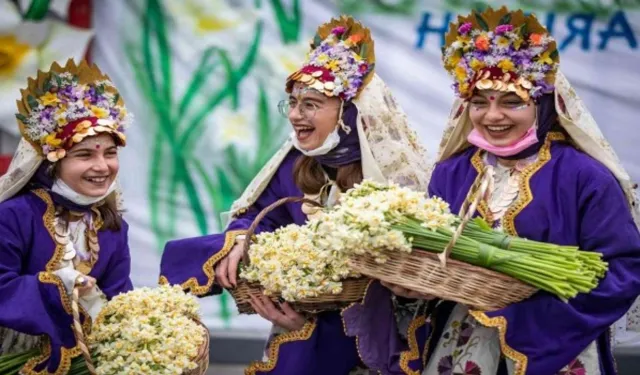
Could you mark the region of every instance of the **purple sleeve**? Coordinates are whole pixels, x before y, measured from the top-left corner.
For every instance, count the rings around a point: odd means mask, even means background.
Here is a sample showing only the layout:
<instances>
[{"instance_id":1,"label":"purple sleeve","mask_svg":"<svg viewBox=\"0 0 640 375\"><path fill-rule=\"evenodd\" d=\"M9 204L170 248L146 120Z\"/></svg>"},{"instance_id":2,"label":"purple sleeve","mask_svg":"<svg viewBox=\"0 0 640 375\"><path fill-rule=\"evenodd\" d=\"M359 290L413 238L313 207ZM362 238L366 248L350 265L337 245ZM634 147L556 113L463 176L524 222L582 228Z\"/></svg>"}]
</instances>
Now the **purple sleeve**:
<instances>
[{"instance_id":1,"label":"purple sleeve","mask_svg":"<svg viewBox=\"0 0 640 375\"><path fill-rule=\"evenodd\" d=\"M630 213L626 199L618 183L608 171L591 168L577 172L577 221L579 229L579 247L584 250L600 252L609 264L609 270L596 289L587 294L580 294L566 303L548 293L540 292L531 298L498 311L485 313L473 312L474 316L483 324L499 328L502 339L503 352L527 373L536 374L554 374L575 358L594 340L598 340L600 346L607 345L608 328L626 313L640 292L640 235ZM600 358L606 364L607 358Z\"/></svg>"},{"instance_id":2,"label":"purple sleeve","mask_svg":"<svg viewBox=\"0 0 640 375\"><path fill-rule=\"evenodd\" d=\"M238 235L244 235L257 215L261 210L279 199L289 195L280 183L280 176L287 173L280 170L254 204L231 222L224 233L208 235L170 241L166 244L161 261L161 283L180 284L186 290L190 290L194 295L203 296L219 293L221 289L214 284L214 265L231 251ZM261 221L255 233L263 231L272 231L279 227L294 222L288 208L283 206L278 208L271 212Z\"/></svg>"},{"instance_id":3,"label":"purple sleeve","mask_svg":"<svg viewBox=\"0 0 640 375\"><path fill-rule=\"evenodd\" d=\"M76 347L76 341L72 329L72 318L69 300L61 280L51 272L40 272L36 274L24 274L24 263L30 258L29 251L34 240L30 233L37 222L25 218L26 211L18 213L15 209L3 209L0 215L0 325L29 335L46 335L51 349L50 356L42 356L28 365L32 368L41 369L46 368L53 373L62 365L70 350Z\"/></svg>"},{"instance_id":4,"label":"purple sleeve","mask_svg":"<svg viewBox=\"0 0 640 375\"><path fill-rule=\"evenodd\" d=\"M105 275L97 281L100 288L109 300L121 293L125 293L133 289L133 286L130 278L131 264L131 260L128 242L128 224L123 220L120 232L122 241L113 255L110 260Z\"/></svg>"}]
</instances>

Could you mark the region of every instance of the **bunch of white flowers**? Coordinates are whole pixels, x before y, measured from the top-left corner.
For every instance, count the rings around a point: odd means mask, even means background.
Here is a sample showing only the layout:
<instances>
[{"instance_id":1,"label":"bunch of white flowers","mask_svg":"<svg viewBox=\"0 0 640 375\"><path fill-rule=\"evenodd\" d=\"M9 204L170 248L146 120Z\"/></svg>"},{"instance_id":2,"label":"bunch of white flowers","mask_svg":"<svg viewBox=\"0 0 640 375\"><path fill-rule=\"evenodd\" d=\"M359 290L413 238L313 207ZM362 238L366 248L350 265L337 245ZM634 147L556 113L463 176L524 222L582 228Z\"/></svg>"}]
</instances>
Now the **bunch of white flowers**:
<instances>
[{"instance_id":1,"label":"bunch of white flowers","mask_svg":"<svg viewBox=\"0 0 640 375\"><path fill-rule=\"evenodd\" d=\"M170 286L166 285L155 288L140 288L114 297L102 310L94 325L89 339L92 352L97 358L97 366L96 370L99 375L134 374L165 374L180 375L185 371L198 367L194 360L207 335L206 329L197 323L199 306L194 296L183 293L181 286Z\"/></svg>"},{"instance_id":2,"label":"bunch of white flowers","mask_svg":"<svg viewBox=\"0 0 640 375\"><path fill-rule=\"evenodd\" d=\"M452 227L456 221L456 216L451 214L447 204L439 198L427 198L424 193L416 192L393 183L387 185L365 180L348 191L342 196L338 205L331 209L319 212L303 226L293 224L278 229L274 232L264 232L259 234L255 243L250 246L249 255L250 265L242 269L240 276L250 282L258 282L264 289L266 295L280 294L287 302L327 294L339 294L342 290L342 282L345 278L358 276L348 269L348 258L355 254L370 254L380 263L385 263L393 251L412 252L411 236L392 226L402 220L408 218L419 221L422 227L432 230L442 227Z\"/></svg>"},{"instance_id":3,"label":"bunch of white flowers","mask_svg":"<svg viewBox=\"0 0 640 375\"><path fill-rule=\"evenodd\" d=\"M371 254L378 263L385 263L393 251L412 252L411 236L393 226L405 219L417 220L425 228L432 230L443 227L453 228L458 218L450 213L448 204L438 197L427 198L424 192L417 192L392 182L382 184L369 180L364 180L361 184L357 184L343 195L334 210L325 212L312 220L309 225L317 227L323 238L337 248L350 254Z\"/></svg>"},{"instance_id":4,"label":"bunch of white flowers","mask_svg":"<svg viewBox=\"0 0 640 375\"><path fill-rule=\"evenodd\" d=\"M274 232L264 232L258 235L256 243L251 245L249 253L250 265L241 270L241 277L251 282L259 282L264 289L265 294L270 295L280 294L283 299L291 302L324 294L339 294L342 290L341 280L353 275L349 272L346 253L328 246L318 232L308 225L301 226L292 224L278 229Z\"/></svg>"}]
</instances>

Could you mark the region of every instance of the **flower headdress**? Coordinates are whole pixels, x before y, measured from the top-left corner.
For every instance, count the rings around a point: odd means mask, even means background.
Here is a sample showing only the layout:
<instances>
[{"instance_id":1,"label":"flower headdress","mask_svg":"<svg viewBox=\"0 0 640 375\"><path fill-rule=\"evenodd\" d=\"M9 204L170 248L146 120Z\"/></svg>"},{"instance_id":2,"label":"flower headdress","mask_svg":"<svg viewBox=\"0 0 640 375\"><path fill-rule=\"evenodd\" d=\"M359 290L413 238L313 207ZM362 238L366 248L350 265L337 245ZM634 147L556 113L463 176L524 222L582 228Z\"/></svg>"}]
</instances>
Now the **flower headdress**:
<instances>
[{"instance_id":1,"label":"flower headdress","mask_svg":"<svg viewBox=\"0 0 640 375\"><path fill-rule=\"evenodd\" d=\"M455 80L453 87L459 97L469 98L475 89L514 92L525 101L553 91L556 73L559 63L559 58L555 40L533 14L526 16L521 10L510 12L505 6L496 11L490 8L481 13L476 12L466 17L459 16L456 24L452 23L446 36L443 51L443 60L446 69Z\"/></svg>"},{"instance_id":2,"label":"flower headdress","mask_svg":"<svg viewBox=\"0 0 640 375\"><path fill-rule=\"evenodd\" d=\"M30 78L26 89L21 90L22 99L17 101L18 112L16 115L23 137L51 162L56 162L65 156L67 150L87 137L103 133L112 134L119 145L124 146L127 141L123 131L131 120L131 116L127 112L123 100L107 75L103 74L96 65L90 65L84 60L77 66L71 58L63 68L55 62L47 73L39 71L35 79Z\"/></svg>"},{"instance_id":3,"label":"flower headdress","mask_svg":"<svg viewBox=\"0 0 640 375\"><path fill-rule=\"evenodd\" d=\"M311 44L311 50L302 68L289 76L287 80L286 91L290 94L295 82L300 82L330 97L339 97L346 101L351 100L356 97L359 93L373 77L375 59L374 44L368 29L350 17L343 16L338 19L333 19L329 22L320 26Z\"/></svg>"}]
</instances>

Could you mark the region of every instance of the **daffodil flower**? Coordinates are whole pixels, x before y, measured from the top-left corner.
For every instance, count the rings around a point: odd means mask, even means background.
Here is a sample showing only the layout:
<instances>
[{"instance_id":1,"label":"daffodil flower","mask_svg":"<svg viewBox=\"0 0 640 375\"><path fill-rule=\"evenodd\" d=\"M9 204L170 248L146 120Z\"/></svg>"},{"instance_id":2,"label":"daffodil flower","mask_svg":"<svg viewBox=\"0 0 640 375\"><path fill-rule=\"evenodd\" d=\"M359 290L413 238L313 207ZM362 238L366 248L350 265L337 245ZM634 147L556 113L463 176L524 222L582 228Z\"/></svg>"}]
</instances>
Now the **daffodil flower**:
<instances>
[{"instance_id":1,"label":"daffodil flower","mask_svg":"<svg viewBox=\"0 0 640 375\"><path fill-rule=\"evenodd\" d=\"M55 61L64 64L70 56L78 61L84 57L88 43L93 35L93 31L73 27L56 20L48 19L38 22L23 21L20 12L14 3L3 0L0 4L0 126L5 132L18 135L18 129L15 125L15 103L20 97L20 90L24 85L28 77L34 76L39 69L45 70Z\"/></svg>"}]
</instances>

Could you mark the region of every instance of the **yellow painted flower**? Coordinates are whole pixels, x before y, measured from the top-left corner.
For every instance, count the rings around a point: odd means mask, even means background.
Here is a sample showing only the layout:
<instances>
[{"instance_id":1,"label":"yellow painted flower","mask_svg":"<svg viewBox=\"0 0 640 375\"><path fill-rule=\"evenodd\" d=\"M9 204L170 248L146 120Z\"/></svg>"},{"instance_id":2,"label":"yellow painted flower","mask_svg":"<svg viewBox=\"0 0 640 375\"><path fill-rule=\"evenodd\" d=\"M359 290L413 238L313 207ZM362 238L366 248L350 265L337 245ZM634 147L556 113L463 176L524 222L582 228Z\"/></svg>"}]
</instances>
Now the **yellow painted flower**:
<instances>
[{"instance_id":1,"label":"yellow painted flower","mask_svg":"<svg viewBox=\"0 0 640 375\"><path fill-rule=\"evenodd\" d=\"M339 70L339 61L335 60L332 60L325 64L325 68L326 68L334 72Z\"/></svg>"},{"instance_id":2,"label":"yellow painted flower","mask_svg":"<svg viewBox=\"0 0 640 375\"><path fill-rule=\"evenodd\" d=\"M460 81L464 81L466 77L467 73L465 68L463 66L459 65L455 68L454 72L456 79Z\"/></svg>"},{"instance_id":3,"label":"yellow painted flower","mask_svg":"<svg viewBox=\"0 0 640 375\"><path fill-rule=\"evenodd\" d=\"M538 62L549 65L553 64L553 60L550 56L551 51L547 50L538 58Z\"/></svg>"},{"instance_id":4,"label":"yellow painted flower","mask_svg":"<svg viewBox=\"0 0 640 375\"><path fill-rule=\"evenodd\" d=\"M109 111L103 108L95 106L91 106L90 109L94 116L98 118L107 118L109 114Z\"/></svg>"},{"instance_id":5,"label":"yellow painted flower","mask_svg":"<svg viewBox=\"0 0 640 375\"><path fill-rule=\"evenodd\" d=\"M63 65L69 58L73 58L78 62L84 55L88 43L93 34L93 30L85 30L70 26L56 19L46 18L39 22L24 22L17 6L18 2L0 1L0 125L3 131L17 135L19 131L15 124L15 103L20 97L20 92L28 78L34 75L38 69L47 70L55 60ZM66 20L66 13L61 17Z\"/></svg>"},{"instance_id":6,"label":"yellow painted flower","mask_svg":"<svg viewBox=\"0 0 640 375\"><path fill-rule=\"evenodd\" d=\"M461 59L461 55L458 53L454 53L449 59L448 64L450 68L457 66Z\"/></svg>"},{"instance_id":7,"label":"yellow painted flower","mask_svg":"<svg viewBox=\"0 0 640 375\"><path fill-rule=\"evenodd\" d=\"M22 63L23 60L32 48L27 44L20 42L15 35L0 35L0 77L11 77Z\"/></svg>"},{"instance_id":8,"label":"yellow painted flower","mask_svg":"<svg viewBox=\"0 0 640 375\"><path fill-rule=\"evenodd\" d=\"M486 65L485 63L475 58L473 58L470 63L470 67L475 71L477 71L485 67Z\"/></svg>"},{"instance_id":9,"label":"yellow painted flower","mask_svg":"<svg viewBox=\"0 0 640 375\"><path fill-rule=\"evenodd\" d=\"M44 140L44 143L52 147L56 148L61 146L62 142L62 140L58 138L56 133L52 133L52 134L47 135Z\"/></svg>"},{"instance_id":10,"label":"yellow painted flower","mask_svg":"<svg viewBox=\"0 0 640 375\"><path fill-rule=\"evenodd\" d=\"M504 71L506 72L509 71L513 71L515 67L512 61L508 59L503 59L505 60L502 60L496 65Z\"/></svg>"},{"instance_id":11,"label":"yellow painted flower","mask_svg":"<svg viewBox=\"0 0 640 375\"><path fill-rule=\"evenodd\" d=\"M513 45L516 50L519 50L521 46L524 41L522 38L516 38L518 39L514 40Z\"/></svg>"},{"instance_id":12,"label":"yellow painted flower","mask_svg":"<svg viewBox=\"0 0 640 375\"><path fill-rule=\"evenodd\" d=\"M325 63L329 60L329 56L328 55L323 53L318 56L317 61L321 63Z\"/></svg>"},{"instance_id":13,"label":"yellow painted flower","mask_svg":"<svg viewBox=\"0 0 640 375\"><path fill-rule=\"evenodd\" d=\"M49 92L48 92L40 98L41 103L45 106L48 106L53 105L59 102L59 100L56 94Z\"/></svg>"}]
</instances>

